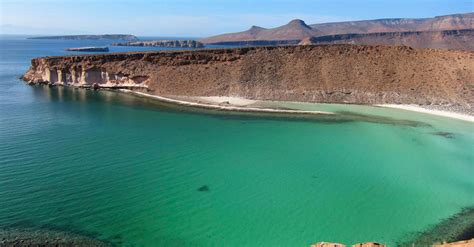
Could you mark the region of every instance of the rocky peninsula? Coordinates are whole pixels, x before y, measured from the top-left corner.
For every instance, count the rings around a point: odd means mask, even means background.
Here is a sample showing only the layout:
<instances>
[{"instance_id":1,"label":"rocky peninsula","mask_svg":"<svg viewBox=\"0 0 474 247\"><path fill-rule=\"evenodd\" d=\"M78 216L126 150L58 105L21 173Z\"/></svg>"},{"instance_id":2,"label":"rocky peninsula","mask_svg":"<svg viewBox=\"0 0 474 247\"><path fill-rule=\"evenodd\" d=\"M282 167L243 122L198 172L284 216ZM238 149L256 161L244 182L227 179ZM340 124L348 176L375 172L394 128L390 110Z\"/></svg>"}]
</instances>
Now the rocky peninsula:
<instances>
[{"instance_id":1,"label":"rocky peninsula","mask_svg":"<svg viewBox=\"0 0 474 247\"><path fill-rule=\"evenodd\" d=\"M159 47L180 48L201 48L205 46L200 42L193 40L158 40L156 41L146 41L134 42L114 43L111 45L116 46L146 46Z\"/></svg>"},{"instance_id":2,"label":"rocky peninsula","mask_svg":"<svg viewBox=\"0 0 474 247\"><path fill-rule=\"evenodd\" d=\"M50 39L69 40L116 40L133 41L137 41L138 39L136 36L128 34L105 34L101 35L71 35L55 36L51 36L31 37L27 39Z\"/></svg>"},{"instance_id":3,"label":"rocky peninsula","mask_svg":"<svg viewBox=\"0 0 474 247\"><path fill-rule=\"evenodd\" d=\"M125 53L34 58L28 71L24 74L23 79L31 84L50 84L83 87L110 88L138 90L149 94L163 96L231 96L249 99L337 103L370 104L412 104L428 106L443 106L459 108L466 113L472 114L474 103L474 52L430 49L416 49L400 46L331 45L303 46L250 47L247 48Z\"/></svg>"},{"instance_id":4,"label":"rocky peninsula","mask_svg":"<svg viewBox=\"0 0 474 247\"><path fill-rule=\"evenodd\" d=\"M67 48L64 50L69 51L88 52L109 52L109 48L107 47L80 47L76 48Z\"/></svg>"}]
</instances>

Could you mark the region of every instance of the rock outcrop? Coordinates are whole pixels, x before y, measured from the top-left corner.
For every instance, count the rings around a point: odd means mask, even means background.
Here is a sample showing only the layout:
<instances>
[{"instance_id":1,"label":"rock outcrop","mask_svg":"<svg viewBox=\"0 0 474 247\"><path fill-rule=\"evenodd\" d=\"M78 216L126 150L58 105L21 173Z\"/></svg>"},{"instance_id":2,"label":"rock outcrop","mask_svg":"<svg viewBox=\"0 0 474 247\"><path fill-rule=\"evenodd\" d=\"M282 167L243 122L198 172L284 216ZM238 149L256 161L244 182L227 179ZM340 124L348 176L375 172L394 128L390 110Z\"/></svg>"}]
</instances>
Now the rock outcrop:
<instances>
[{"instance_id":1,"label":"rock outcrop","mask_svg":"<svg viewBox=\"0 0 474 247\"><path fill-rule=\"evenodd\" d=\"M87 52L109 52L109 48L107 47L80 47L76 48L66 48L65 51L70 51Z\"/></svg>"},{"instance_id":2,"label":"rock outcrop","mask_svg":"<svg viewBox=\"0 0 474 247\"><path fill-rule=\"evenodd\" d=\"M433 247L473 247L474 245L474 237L473 239L460 241L449 243L434 244Z\"/></svg>"},{"instance_id":3,"label":"rock outcrop","mask_svg":"<svg viewBox=\"0 0 474 247\"><path fill-rule=\"evenodd\" d=\"M385 245L375 242L366 242L364 243L360 243L352 245L352 247L385 247Z\"/></svg>"},{"instance_id":4,"label":"rock outcrop","mask_svg":"<svg viewBox=\"0 0 474 247\"><path fill-rule=\"evenodd\" d=\"M429 48L446 49L469 50L474 50L474 29L465 29L461 30L431 31L399 32L371 33L367 34L346 34L304 38L298 45L335 44L353 44L376 45L404 45L416 48Z\"/></svg>"},{"instance_id":5,"label":"rock outcrop","mask_svg":"<svg viewBox=\"0 0 474 247\"><path fill-rule=\"evenodd\" d=\"M237 96L252 99L285 100L315 102L374 104L384 103L429 104L454 104L470 107L474 106L474 52L426 49L416 49L400 46L320 45L318 46L286 46L184 51L125 53L35 58L23 79L33 84L40 83L47 83L89 87L96 82L101 87L146 89L152 94L167 96L175 95L196 96Z\"/></svg>"},{"instance_id":6,"label":"rock outcrop","mask_svg":"<svg viewBox=\"0 0 474 247\"><path fill-rule=\"evenodd\" d=\"M338 243L326 242L319 242L310 246L311 247L346 247L346 245Z\"/></svg>"},{"instance_id":7,"label":"rock outcrop","mask_svg":"<svg viewBox=\"0 0 474 247\"><path fill-rule=\"evenodd\" d=\"M128 34L104 34L102 35L75 35L55 36L51 36L33 37L27 38L30 39L51 39L70 40L116 40L133 41L137 41L138 39L136 36Z\"/></svg>"},{"instance_id":8,"label":"rock outcrop","mask_svg":"<svg viewBox=\"0 0 474 247\"><path fill-rule=\"evenodd\" d=\"M435 247L470 247L474 246L474 239L470 239L472 240L467 240L455 242L450 243L436 244L430 245ZM338 243L324 242L319 242L310 246L311 247L345 247L346 245ZM367 242L363 243L360 243L352 245L352 247L385 247L385 245L379 243L373 242ZM418 245L414 245L412 246L416 246ZM431 246L427 245L425 246Z\"/></svg>"},{"instance_id":9,"label":"rock outcrop","mask_svg":"<svg viewBox=\"0 0 474 247\"><path fill-rule=\"evenodd\" d=\"M318 42L314 40L313 41L313 37L307 37L305 38L298 43L298 45L314 45Z\"/></svg>"},{"instance_id":10,"label":"rock outcrop","mask_svg":"<svg viewBox=\"0 0 474 247\"><path fill-rule=\"evenodd\" d=\"M205 46L200 42L193 40L158 40L156 41L148 41L134 42L114 43L111 45L116 46L146 46L159 47L180 48L201 48Z\"/></svg>"}]
</instances>

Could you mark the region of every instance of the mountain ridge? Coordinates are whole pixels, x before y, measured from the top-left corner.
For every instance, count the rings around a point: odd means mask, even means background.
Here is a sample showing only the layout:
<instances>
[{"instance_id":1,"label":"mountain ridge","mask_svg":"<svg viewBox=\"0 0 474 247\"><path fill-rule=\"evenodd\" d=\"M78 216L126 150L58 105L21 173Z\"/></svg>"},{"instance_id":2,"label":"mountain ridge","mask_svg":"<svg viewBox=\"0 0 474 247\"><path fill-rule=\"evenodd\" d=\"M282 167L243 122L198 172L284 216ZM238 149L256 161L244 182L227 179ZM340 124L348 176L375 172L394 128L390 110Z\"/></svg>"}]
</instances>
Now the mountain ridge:
<instances>
[{"instance_id":1,"label":"mountain ridge","mask_svg":"<svg viewBox=\"0 0 474 247\"><path fill-rule=\"evenodd\" d=\"M303 20L295 19L284 25L273 28L265 28L254 26L245 31L233 33L228 33L209 37L201 39L200 42L208 44L227 42L264 40L270 41L281 40L302 40L305 38L339 34L360 33L402 32L419 31L438 31L460 29L474 29L474 12L437 16L430 18L388 18L382 19L336 22L313 24L307 25Z\"/></svg>"}]
</instances>

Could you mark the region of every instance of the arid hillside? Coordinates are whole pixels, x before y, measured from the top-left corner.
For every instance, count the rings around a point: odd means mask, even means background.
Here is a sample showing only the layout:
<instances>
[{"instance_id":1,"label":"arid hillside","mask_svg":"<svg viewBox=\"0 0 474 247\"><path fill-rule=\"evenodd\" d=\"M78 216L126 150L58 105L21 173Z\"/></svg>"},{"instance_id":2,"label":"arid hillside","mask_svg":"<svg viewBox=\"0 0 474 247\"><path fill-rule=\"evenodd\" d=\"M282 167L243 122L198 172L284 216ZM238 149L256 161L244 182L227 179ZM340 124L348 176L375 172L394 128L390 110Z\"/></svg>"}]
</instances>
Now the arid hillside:
<instances>
[{"instance_id":1,"label":"arid hillside","mask_svg":"<svg viewBox=\"0 0 474 247\"><path fill-rule=\"evenodd\" d=\"M344 34L361 34L376 33L399 32L432 31L457 30L464 29L474 29L474 13L468 13L466 14L458 14L419 19L405 19L401 18L393 19L385 19L361 21L355 21L317 24L307 25L304 21L296 19L291 21L287 24L276 28L264 28L256 26L252 26L249 30L241 32L224 34L201 39L201 42L209 44L233 44L244 41L252 41L259 45L263 41L271 42L269 41L288 41L289 45L295 40L302 40L309 37L315 37Z\"/></svg>"},{"instance_id":2,"label":"arid hillside","mask_svg":"<svg viewBox=\"0 0 474 247\"><path fill-rule=\"evenodd\" d=\"M430 18L422 18L418 19L408 18L381 19L375 20L353 21L316 24L310 25L313 29L318 30L325 35L357 33L369 33L392 32L423 31L436 31L462 29L470 29L474 28L474 12L470 13L447 15Z\"/></svg>"},{"instance_id":3,"label":"arid hillside","mask_svg":"<svg viewBox=\"0 0 474 247\"><path fill-rule=\"evenodd\" d=\"M307 25L304 21L297 19L291 21L287 24L283 26L270 29L268 29L256 26L252 26L249 30L241 32L225 34L202 39L201 38L200 42L205 43L212 43L212 44L225 42L246 41L264 41L287 40L301 40L302 38L314 36L317 34L316 30Z\"/></svg>"},{"instance_id":4,"label":"arid hillside","mask_svg":"<svg viewBox=\"0 0 474 247\"><path fill-rule=\"evenodd\" d=\"M474 29L467 29L463 30L433 31L400 32L371 33L365 34L349 34L333 35L314 37L303 39L300 43L301 45L318 44L353 44L376 45L403 45L415 48L434 48L441 49L474 50Z\"/></svg>"},{"instance_id":5,"label":"arid hillside","mask_svg":"<svg viewBox=\"0 0 474 247\"><path fill-rule=\"evenodd\" d=\"M37 58L32 60L32 65L24 76L24 80L34 83L51 83L85 87L134 88L148 91L153 94L166 96L175 95L198 96L237 96L254 99L286 100L316 102L359 103L363 104L384 103L448 104L457 104L472 107L474 102L474 52L425 49L414 49L407 47L395 46L324 45L314 46L288 46L182 51L129 53Z\"/></svg>"}]
</instances>

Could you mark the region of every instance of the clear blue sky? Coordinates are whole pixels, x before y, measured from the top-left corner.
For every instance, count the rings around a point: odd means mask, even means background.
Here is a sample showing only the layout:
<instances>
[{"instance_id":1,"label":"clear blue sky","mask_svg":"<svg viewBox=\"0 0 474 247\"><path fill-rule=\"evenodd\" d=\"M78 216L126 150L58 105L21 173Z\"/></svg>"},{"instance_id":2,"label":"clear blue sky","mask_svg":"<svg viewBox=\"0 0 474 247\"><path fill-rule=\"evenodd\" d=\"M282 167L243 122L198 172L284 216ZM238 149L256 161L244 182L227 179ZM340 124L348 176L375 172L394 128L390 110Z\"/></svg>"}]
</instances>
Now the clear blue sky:
<instances>
[{"instance_id":1,"label":"clear blue sky","mask_svg":"<svg viewBox=\"0 0 474 247\"><path fill-rule=\"evenodd\" d=\"M405 17L417 18L458 13L473 12L474 0L354 0L260 0L256 1L240 0L134 0L0 0L0 15L1 33L60 34L69 34L128 33L145 36L177 36L200 37L227 32L233 32L247 29L252 25L271 27L282 25L295 18L303 19L307 24L335 21L357 20L382 18Z\"/></svg>"}]
</instances>

